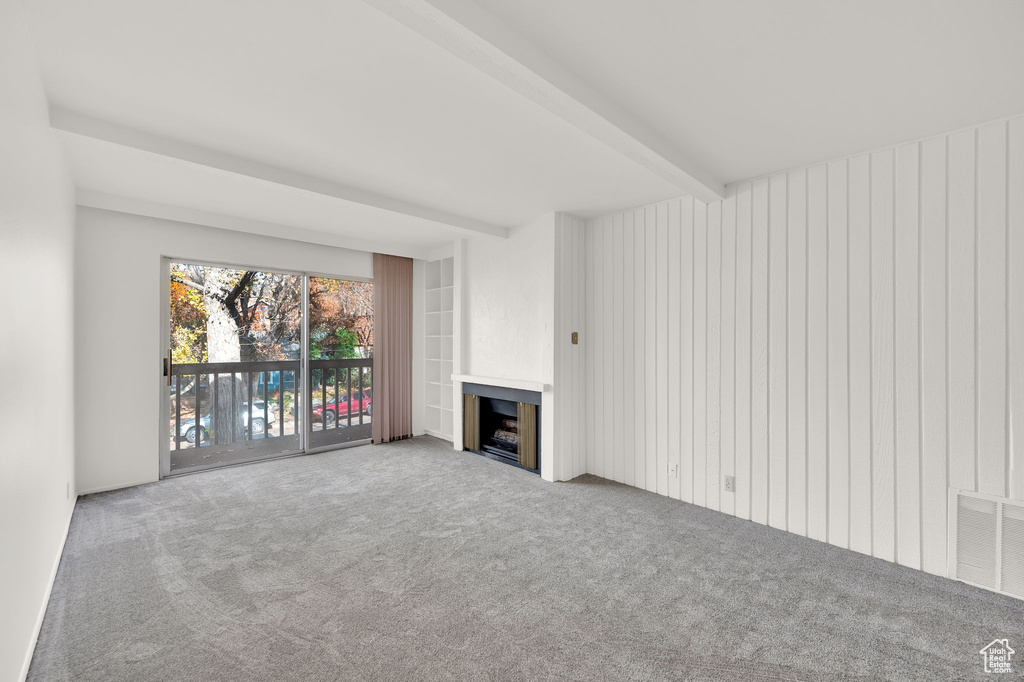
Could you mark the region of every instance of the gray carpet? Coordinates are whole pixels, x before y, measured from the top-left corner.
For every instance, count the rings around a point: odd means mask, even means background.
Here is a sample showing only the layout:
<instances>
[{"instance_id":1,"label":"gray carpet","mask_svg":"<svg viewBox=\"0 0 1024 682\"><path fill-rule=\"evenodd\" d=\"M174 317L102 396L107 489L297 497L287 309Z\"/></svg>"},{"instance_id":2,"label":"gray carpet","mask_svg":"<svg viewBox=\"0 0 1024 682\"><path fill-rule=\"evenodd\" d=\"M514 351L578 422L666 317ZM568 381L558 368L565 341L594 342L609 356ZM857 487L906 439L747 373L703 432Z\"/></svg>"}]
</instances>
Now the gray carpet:
<instances>
[{"instance_id":1,"label":"gray carpet","mask_svg":"<svg viewBox=\"0 0 1024 682\"><path fill-rule=\"evenodd\" d=\"M83 498L77 507L29 677L33 681L450 680L954 680L985 679L978 651L990 640L1007 637L1020 653L1013 670L1024 671L1024 603L594 477L558 484L472 454L453 453L443 441L422 439L221 470Z\"/></svg>"}]
</instances>

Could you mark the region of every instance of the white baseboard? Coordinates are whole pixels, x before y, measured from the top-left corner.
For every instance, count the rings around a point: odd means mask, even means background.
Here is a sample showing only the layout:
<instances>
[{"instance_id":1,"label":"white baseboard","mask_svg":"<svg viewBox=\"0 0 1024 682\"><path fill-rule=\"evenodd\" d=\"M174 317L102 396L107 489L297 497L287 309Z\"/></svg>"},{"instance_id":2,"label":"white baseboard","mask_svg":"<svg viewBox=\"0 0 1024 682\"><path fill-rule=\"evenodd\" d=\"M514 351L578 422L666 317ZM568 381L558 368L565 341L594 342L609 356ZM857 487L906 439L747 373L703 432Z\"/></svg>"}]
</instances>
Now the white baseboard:
<instances>
[{"instance_id":1,"label":"white baseboard","mask_svg":"<svg viewBox=\"0 0 1024 682\"><path fill-rule=\"evenodd\" d=\"M50 599L56 576L66 543L72 518L77 502L78 496L71 507L65 523L59 549L52 566L45 594L39 612L31 641L31 645L26 653L19 679L20 682L25 682L28 674L45 615Z\"/></svg>"},{"instance_id":2,"label":"white baseboard","mask_svg":"<svg viewBox=\"0 0 1024 682\"><path fill-rule=\"evenodd\" d=\"M155 479L147 478L147 479L115 484L111 485L107 485L96 488L85 490L78 493L79 497L90 494L105 492L154 483L160 479Z\"/></svg>"}]
</instances>

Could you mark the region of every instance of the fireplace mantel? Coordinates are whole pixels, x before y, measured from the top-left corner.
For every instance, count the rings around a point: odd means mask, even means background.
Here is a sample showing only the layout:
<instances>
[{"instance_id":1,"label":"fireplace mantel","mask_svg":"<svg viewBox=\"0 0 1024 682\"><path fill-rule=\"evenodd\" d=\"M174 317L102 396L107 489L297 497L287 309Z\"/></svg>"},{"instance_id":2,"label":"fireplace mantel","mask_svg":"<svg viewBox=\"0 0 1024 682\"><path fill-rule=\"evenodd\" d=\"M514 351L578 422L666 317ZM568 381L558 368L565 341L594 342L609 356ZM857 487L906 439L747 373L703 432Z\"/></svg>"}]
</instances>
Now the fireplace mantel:
<instances>
[{"instance_id":1,"label":"fireplace mantel","mask_svg":"<svg viewBox=\"0 0 1024 682\"><path fill-rule=\"evenodd\" d=\"M467 383L472 383L538 392L542 393L552 390L551 385L540 382L525 380L503 378L487 377L474 375L458 374L451 374L453 381Z\"/></svg>"}]
</instances>

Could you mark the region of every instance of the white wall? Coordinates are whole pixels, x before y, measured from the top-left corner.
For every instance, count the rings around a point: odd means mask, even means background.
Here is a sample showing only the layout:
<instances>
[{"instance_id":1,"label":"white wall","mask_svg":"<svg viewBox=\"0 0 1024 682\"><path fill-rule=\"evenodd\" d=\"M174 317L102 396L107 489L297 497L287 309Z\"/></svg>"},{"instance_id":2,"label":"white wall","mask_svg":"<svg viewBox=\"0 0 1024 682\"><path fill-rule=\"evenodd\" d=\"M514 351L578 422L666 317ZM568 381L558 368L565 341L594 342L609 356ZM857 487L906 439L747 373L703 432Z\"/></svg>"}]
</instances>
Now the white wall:
<instances>
[{"instance_id":1,"label":"white wall","mask_svg":"<svg viewBox=\"0 0 1024 682\"><path fill-rule=\"evenodd\" d=\"M587 470L591 473L934 573L946 574L946 486L1024 499L1024 279L1024 117L778 174L730 187L726 200L708 205L685 198L588 221L586 279ZM736 476L737 492L723 492L723 476ZM669 476L669 465L679 465L679 477Z\"/></svg>"},{"instance_id":2,"label":"white wall","mask_svg":"<svg viewBox=\"0 0 1024 682\"><path fill-rule=\"evenodd\" d=\"M463 374L540 382L548 387L542 394L541 427L541 476L548 480L557 480L554 454L556 411L554 388L555 356L555 238L557 214L551 213L510 231L508 239L478 238L458 242L455 254L456 293L455 364ZM453 384L455 448L462 449L461 382Z\"/></svg>"},{"instance_id":3,"label":"white wall","mask_svg":"<svg viewBox=\"0 0 1024 682\"><path fill-rule=\"evenodd\" d=\"M0 372L5 390L0 391L0 680L24 679L74 504L73 382L73 190L58 147L49 129L47 107L31 42L18 1L0 0L0 288L4 293L3 320L0 324Z\"/></svg>"},{"instance_id":4,"label":"white wall","mask_svg":"<svg viewBox=\"0 0 1024 682\"><path fill-rule=\"evenodd\" d=\"M487 238L461 241L455 247L455 373L545 383L541 420L541 475L548 480L568 480L587 472L583 446L585 383L583 360L587 340L583 330L584 309L585 221L565 213L553 213L513 230L507 241ZM462 385L456 381L453 390L456 450L462 450ZM580 344L572 345L571 332L581 332Z\"/></svg>"},{"instance_id":5,"label":"white wall","mask_svg":"<svg viewBox=\"0 0 1024 682\"><path fill-rule=\"evenodd\" d=\"M159 452L162 415L160 405L164 388L161 361L167 344L163 336L163 301L166 291L161 272L162 257L364 278L372 277L372 254L89 208L78 208L76 254L76 333L75 340L76 378L75 405L78 428L76 436L78 489L83 493L156 481L159 475Z\"/></svg>"},{"instance_id":6,"label":"white wall","mask_svg":"<svg viewBox=\"0 0 1024 682\"><path fill-rule=\"evenodd\" d=\"M584 310L584 220L567 214L551 213L512 231L508 239L482 238L459 241L454 250L455 273L454 364L456 373L539 382L547 387L542 396L541 436L541 475L548 480L568 480L586 472L583 442L585 387L582 361L586 338L582 333ZM456 449L462 449L461 427L462 421L461 383L453 384L454 440ZM571 332L582 332L579 345L571 344Z\"/></svg>"},{"instance_id":7,"label":"white wall","mask_svg":"<svg viewBox=\"0 0 1024 682\"><path fill-rule=\"evenodd\" d=\"M557 457L557 468L554 472L554 480L569 480L586 472L585 435L586 378L584 372L585 349L590 340L584 332L583 325L587 295L585 285L585 220L567 214L559 213L555 216L554 255L554 351L554 403L557 417L554 421L553 447ZM574 345L571 341L573 331L579 333L579 343Z\"/></svg>"},{"instance_id":8,"label":"white wall","mask_svg":"<svg viewBox=\"0 0 1024 682\"><path fill-rule=\"evenodd\" d=\"M465 303L464 319L463 372L474 375L520 379L549 383L553 381L554 214L546 214L536 221L513 229L508 239L476 238L466 241L462 286L462 293Z\"/></svg>"}]
</instances>

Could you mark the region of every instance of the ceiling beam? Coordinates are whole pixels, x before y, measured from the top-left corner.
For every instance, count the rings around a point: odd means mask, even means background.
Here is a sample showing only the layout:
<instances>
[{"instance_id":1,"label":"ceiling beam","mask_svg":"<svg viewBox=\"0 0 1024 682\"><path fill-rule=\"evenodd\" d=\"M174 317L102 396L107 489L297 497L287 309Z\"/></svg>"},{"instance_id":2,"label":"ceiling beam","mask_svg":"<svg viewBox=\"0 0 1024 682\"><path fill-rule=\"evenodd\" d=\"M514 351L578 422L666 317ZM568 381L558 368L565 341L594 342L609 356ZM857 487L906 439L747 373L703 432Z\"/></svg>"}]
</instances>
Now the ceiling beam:
<instances>
[{"instance_id":1,"label":"ceiling beam","mask_svg":"<svg viewBox=\"0 0 1024 682\"><path fill-rule=\"evenodd\" d=\"M371 240L355 239L345 235L337 235L309 229L272 223L213 212L110 194L91 190L76 189L76 204L81 206L216 228L320 245L332 246L352 250L374 252L420 259L427 259L432 250L424 247L412 247L390 242L378 242Z\"/></svg>"},{"instance_id":2,"label":"ceiling beam","mask_svg":"<svg viewBox=\"0 0 1024 682\"><path fill-rule=\"evenodd\" d=\"M369 4L567 122L679 188L684 193L705 202L715 201L724 197L724 186L721 181L688 160L673 144L509 28L494 15L470 0L364 0Z\"/></svg>"},{"instance_id":3,"label":"ceiling beam","mask_svg":"<svg viewBox=\"0 0 1024 682\"><path fill-rule=\"evenodd\" d=\"M400 214L448 226L467 236L487 236L508 238L509 227L489 223L431 208L316 177L273 166L130 128L58 107L52 107L50 113L51 128L151 153L165 157L337 199L382 211Z\"/></svg>"}]
</instances>

